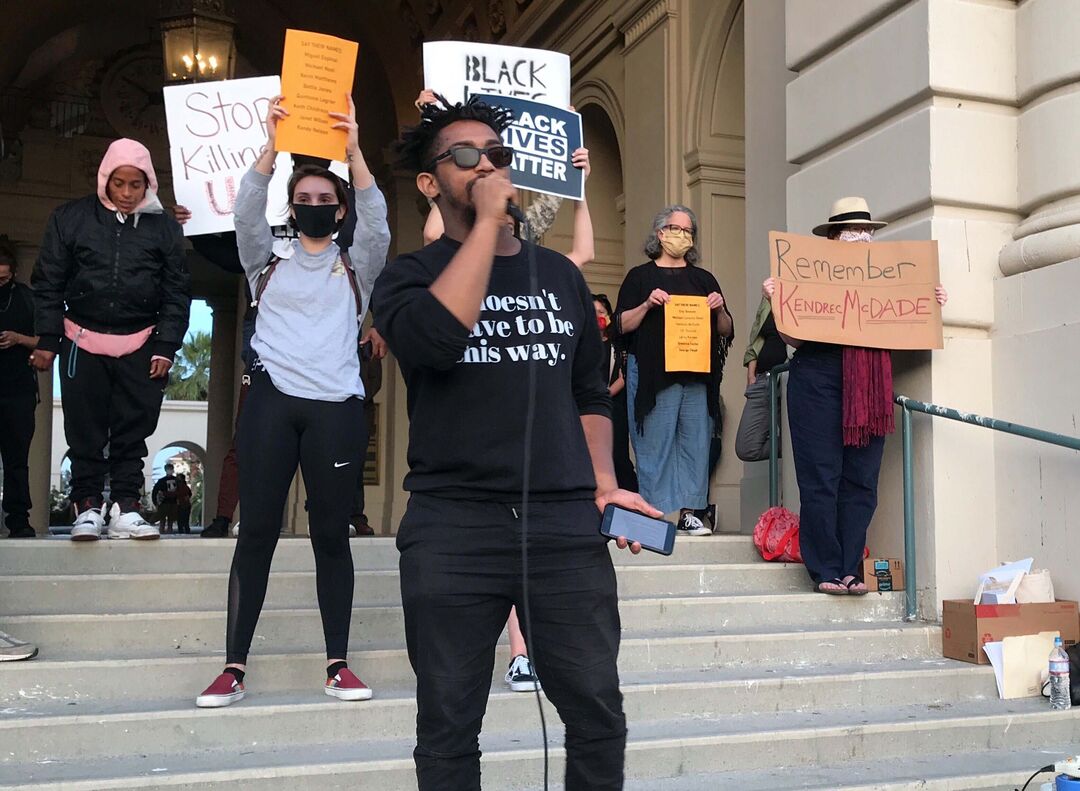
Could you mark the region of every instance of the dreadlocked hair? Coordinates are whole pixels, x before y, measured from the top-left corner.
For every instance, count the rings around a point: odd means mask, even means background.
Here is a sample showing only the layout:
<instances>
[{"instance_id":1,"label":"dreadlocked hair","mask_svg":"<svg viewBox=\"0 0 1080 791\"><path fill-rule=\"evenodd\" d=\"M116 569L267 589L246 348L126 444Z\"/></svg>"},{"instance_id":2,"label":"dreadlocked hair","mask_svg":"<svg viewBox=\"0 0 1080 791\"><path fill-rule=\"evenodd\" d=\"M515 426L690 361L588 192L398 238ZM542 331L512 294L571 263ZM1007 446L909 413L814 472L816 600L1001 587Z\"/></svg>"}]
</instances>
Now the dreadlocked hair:
<instances>
[{"instance_id":1,"label":"dreadlocked hair","mask_svg":"<svg viewBox=\"0 0 1080 791\"><path fill-rule=\"evenodd\" d=\"M400 139L395 146L399 166L411 172L419 173L425 171L438 152L434 150L440 132L449 125L461 121L475 121L486 124L499 136L513 121L513 113L505 108L491 105L472 94L464 103L449 104L443 95L436 94L437 103L421 105L421 121L415 126L403 128Z\"/></svg>"}]
</instances>

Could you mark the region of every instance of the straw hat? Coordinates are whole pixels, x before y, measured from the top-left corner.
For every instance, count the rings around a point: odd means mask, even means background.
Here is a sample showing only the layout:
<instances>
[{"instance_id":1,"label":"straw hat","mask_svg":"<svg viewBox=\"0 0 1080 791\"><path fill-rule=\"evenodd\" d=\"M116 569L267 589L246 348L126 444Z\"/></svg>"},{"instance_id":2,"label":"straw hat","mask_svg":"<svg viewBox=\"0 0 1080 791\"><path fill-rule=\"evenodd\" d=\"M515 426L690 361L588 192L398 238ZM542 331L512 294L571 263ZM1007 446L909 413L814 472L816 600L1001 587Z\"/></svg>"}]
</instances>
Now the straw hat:
<instances>
[{"instance_id":1,"label":"straw hat","mask_svg":"<svg viewBox=\"0 0 1080 791\"><path fill-rule=\"evenodd\" d=\"M855 224L869 226L876 229L884 227L889 223L882 221L873 221L866 200L861 197L845 197L834 202L828 222L816 226L812 231L814 235L826 236L833 227Z\"/></svg>"}]
</instances>

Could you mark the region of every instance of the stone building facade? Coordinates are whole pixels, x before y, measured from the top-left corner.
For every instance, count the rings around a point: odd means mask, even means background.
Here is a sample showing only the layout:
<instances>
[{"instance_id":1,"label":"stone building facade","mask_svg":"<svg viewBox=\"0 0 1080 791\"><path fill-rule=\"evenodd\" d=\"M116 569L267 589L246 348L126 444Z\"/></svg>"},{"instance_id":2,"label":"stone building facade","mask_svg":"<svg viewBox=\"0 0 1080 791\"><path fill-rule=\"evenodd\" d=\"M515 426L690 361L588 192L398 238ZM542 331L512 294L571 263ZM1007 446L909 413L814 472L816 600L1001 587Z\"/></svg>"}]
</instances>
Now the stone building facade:
<instances>
[{"instance_id":1,"label":"stone building facade","mask_svg":"<svg viewBox=\"0 0 1080 791\"><path fill-rule=\"evenodd\" d=\"M364 149L390 202L393 252L418 247L425 208L409 175L395 171L389 147L399 127L416 119L412 102L421 86L420 44L425 40L465 38L562 50L571 56L574 106L582 113L594 171L588 190L597 235L597 260L584 271L592 289L615 296L624 271L644 260L640 249L656 209L673 202L687 203L700 215L702 261L718 278L734 315L740 348L767 270L766 235L773 227L808 233L836 197L860 193L890 226L881 238L938 239L943 280L951 293L943 351L897 354L897 390L916 398L1075 434L1074 366L1066 350L1080 332L1080 313L1070 292L1080 255L1080 160L1069 136L1080 118L1080 55L1071 43L1080 27L1080 5L1072 0L519 0L370 0L305 4L236 0L238 76L278 72L285 27L316 30L360 41L356 91ZM0 164L0 229L21 243L27 277L49 212L58 202L88 192L99 156L111 138L127 134L147 141L162 172L168 167L167 145L155 95L162 81L154 5L136 0L42 1L10 9L0 50L0 122L6 150ZM1063 594L1080 595L1066 573L1080 553L1069 522L1080 509L1069 483L1078 460L1070 453L960 425L916 419L919 570L925 616L934 618L940 598L966 594L976 573L1004 559L1030 555L1057 572ZM217 467L231 435L242 297L235 282L190 253L196 290L214 309L214 352L208 423L208 500L213 501ZM732 449L745 380L735 354L721 390L727 407L724 453L710 489L724 531L747 530L766 501L764 470L737 462ZM404 508L406 418L403 385L391 361L380 403L378 485L368 489L369 515L383 532L392 532ZM899 442L890 442L881 480L881 508L870 535L875 554L901 553ZM49 472L51 385L43 377L43 400L32 462L36 499L43 502ZM544 242L555 249L569 249L571 217L567 206ZM787 468L783 484L788 505L798 503L793 475ZM122 87L133 83L146 90L128 98Z\"/></svg>"}]
</instances>

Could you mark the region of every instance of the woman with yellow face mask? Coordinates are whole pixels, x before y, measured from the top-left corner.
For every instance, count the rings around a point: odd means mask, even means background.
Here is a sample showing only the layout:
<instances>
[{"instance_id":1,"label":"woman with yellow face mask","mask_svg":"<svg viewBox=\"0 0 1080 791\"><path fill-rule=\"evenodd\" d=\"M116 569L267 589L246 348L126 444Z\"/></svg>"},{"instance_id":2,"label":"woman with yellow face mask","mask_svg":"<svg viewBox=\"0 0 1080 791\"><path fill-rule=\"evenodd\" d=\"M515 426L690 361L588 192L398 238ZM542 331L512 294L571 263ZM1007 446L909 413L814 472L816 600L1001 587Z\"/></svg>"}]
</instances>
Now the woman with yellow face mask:
<instances>
[{"instance_id":1,"label":"woman with yellow face mask","mask_svg":"<svg viewBox=\"0 0 1080 791\"><path fill-rule=\"evenodd\" d=\"M734 333L733 321L714 275L699 266L700 256L696 246L698 226L695 214L686 206L672 205L658 213L643 251L652 260L629 271L621 287L609 336L623 338L627 348L627 393L630 434L636 457L640 494L665 513L679 511L678 529L685 535L708 535L713 531L704 518L708 499L709 451L713 425L719 413L719 387L726 355ZM708 371L682 371L665 360L666 321L664 307L674 295L704 298L709 310L710 357Z\"/></svg>"}]
</instances>

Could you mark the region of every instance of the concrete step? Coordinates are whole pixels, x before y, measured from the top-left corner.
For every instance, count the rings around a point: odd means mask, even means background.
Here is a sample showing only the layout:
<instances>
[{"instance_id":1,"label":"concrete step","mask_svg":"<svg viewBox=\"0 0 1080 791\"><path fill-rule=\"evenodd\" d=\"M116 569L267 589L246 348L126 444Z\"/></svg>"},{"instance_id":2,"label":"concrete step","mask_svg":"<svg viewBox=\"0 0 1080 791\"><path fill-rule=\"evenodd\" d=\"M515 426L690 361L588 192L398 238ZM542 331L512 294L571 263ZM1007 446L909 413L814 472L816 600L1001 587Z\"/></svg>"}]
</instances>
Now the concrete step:
<instances>
[{"instance_id":1,"label":"concrete step","mask_svg":"<svg viewBox=\"0 0 1080 791\"><path fill-rule=\"evenodd\" d=\"M896 622L903 616L903 594L891 593L839 598L810 593L790 593L771 595L704 595L692 597L658 597L621 600L620 607L624 635L646 634L724 633L733 629L772 629L797 623L806 627L854 622ZM223 646L226 616L223 611L146 613L136 611L122 614L30 615L4 617L5 630L47 648L51 656L67 658L117 658L160 655L165 647L178 653L207 653ZM322 644L321 623L315 607L271 610L262 613L252 646L253 653L301 650ZM353 610L350 647L358 648L403 640L402 608L396 605L357 607Z\"/></svg>"},{"instance_id":2,"label":"concrete step","mask_svg":"<svg viewBox=\"0 0 1080 791\"><path fill-rule=\"evenodd\" d=\"M626 783L624 791L717 791L722 788L749 791L906 791L915 788L924 791L1015 791L1038 769L1064 756L1075 754L1076 746L1061 743L1037 749L1009 750L896 758L887 761L860 761L747 771L700 774L661 778L631 779ZM1053 772L1039 776L1028 788L1032 791L1053 778ZM564 791L560 782L550 786L551 791Z\"/></svg>"},{"instance_id":3,"label":"concrete step","mask_svg":"<svg viewBox=\"0 0 1080 791\"><path fill-rule=\"evenodd\" d=\"M214 611L224 609L228 584L228 572L158 574L112 574L20 575L0 577L0 599L5 614L82 614L128 612ZM788 592L807 591L810 583L802 565L757 563L743 564L619 566L619 596L628 597ZM315 571L275 571L270 578L265 609L300 608L316 601ZM354 600L357 605L388 605L401 603L399 578L397 570L360 570L356 575Z\"/></svg>"},{"instance_id":4,"label":"concrete step","mask_svg":"<svg viewBox=\"0 0 1080 791\"><path fill-rule=\"evenodd\" d=\"M245 750L251 742L297 745L325 743L329 734L362 733L378 734L380 738L408 740L415 731L416 713L413 688L378 688L372 702L345 705L322 694L320 674L311 672L306 692L283 696L265 695L253 682L244 701L221 711L196 710L192 700L202 687L189 690L184 700L173 700L156 707L128 699L112 706L41 704L20 712L17 707L6 708L0 722L0 746L19 760L69 760L92 753L100 757L152 753L163 744L180 753L220 749ZM895 662L874 666L821 666L780 673L764 673L755 668L701 673L672 672L631 674L623 682L624 706L628 721L635 724L658 720L695 719L760 712L811 711L890 706L950 706L997 696L992 671L985 667L943 660ZM483 725L488 734L513 731L537 716L534 696L509 692L499 683L492 691ZM557 721L557 712L545 701L548 721Z\"/></svg>"},{"instance_id":5,"label":"concrete step","mask_svg":"<svg viewBox=\"0 0 1080 791\"><path fill-rule=\"evenodd\" d=\"M53 537L5 543L0 559L0 576L45 575L209 573L229 571L235 541L231 539L190 538L149 542L116 541L72 542L65 538ZM636 556L612 548L613 557L619 566L666 566L672 564L761 563L750 536L717 535L704 537L678 537L673 555L669 558L650 552L643 552ZM398 555L393 538L364 537L351 539L355 567L359 570L377 569L392 570L397 568ZM283 538L276 549L273 567L274 571L311 571L314 567L311 547L307 538Z\"/></svg>"},{"instance_id":6,"label":"concrete step","mask_svg":"<svg viewBox=\"0 0 1080 791\"><path fill-rule=\"evenodd\" d=\"M732 668L753 667L764 672L795 672L822 664L859 661L868 664L899 660L940 660L940 628L927 625L883 625L868 623L784 631L730 631L716 635L624 637L619 655L622 674L709 671L729 672ZM35 662L7 663L0 674L0 708L37 710L38 705L100 703L132 700L132 676L154 680L138 686L138 700L185 700L204 687L225 662L222 652L183 656L163 644L157 654L137 659L110 658L93 660L56 658L52 648ZM275 695L310 690L326 660L322 653L307 652L254 654L249 667L249 687L260 694ZM415 680L404 648L358 650L350 654L351 665L373 688L409 686ZM496 653L496 681L510 657L504 643Z\"/></svg>"},{"instance_id":7,"label":"concrete step","mask_svg":"<svg viewBox=\"0 0 1080 791\"><path fill-rule=\"evenodd\" d=\"M660 789L664 778L686 775L761 770L763 765L782 764L797 769L836 761L837 757L886 767L912 754L942 757L970 752L973 745L1010 751L1043 749L1048 744L1073 744L1080 736L1080 711L1052 712L1042 700L1008 701L993 700L951 705L889 707L851 712L824 711L712 716L650 721L632 726L627 754L627 777L640 783L652 779ZM241 781L243 789L339 789L376 786L387 791L415 788L410 739L376 739L355 731L328 733L325 743L286 746L252 743L240 751L219 749L186 753L156 752L105 760L85 753L77 758L27 760L16 756L0 765L0 787L67 789L159 788L210 789ZM542 776L543 752L535 746L539 737L535 729L485 735L483 739L485 788L512 790L536 789ZM561 726L549 721L552 777L562 774Z\"/></svg>"}]
</instances>

